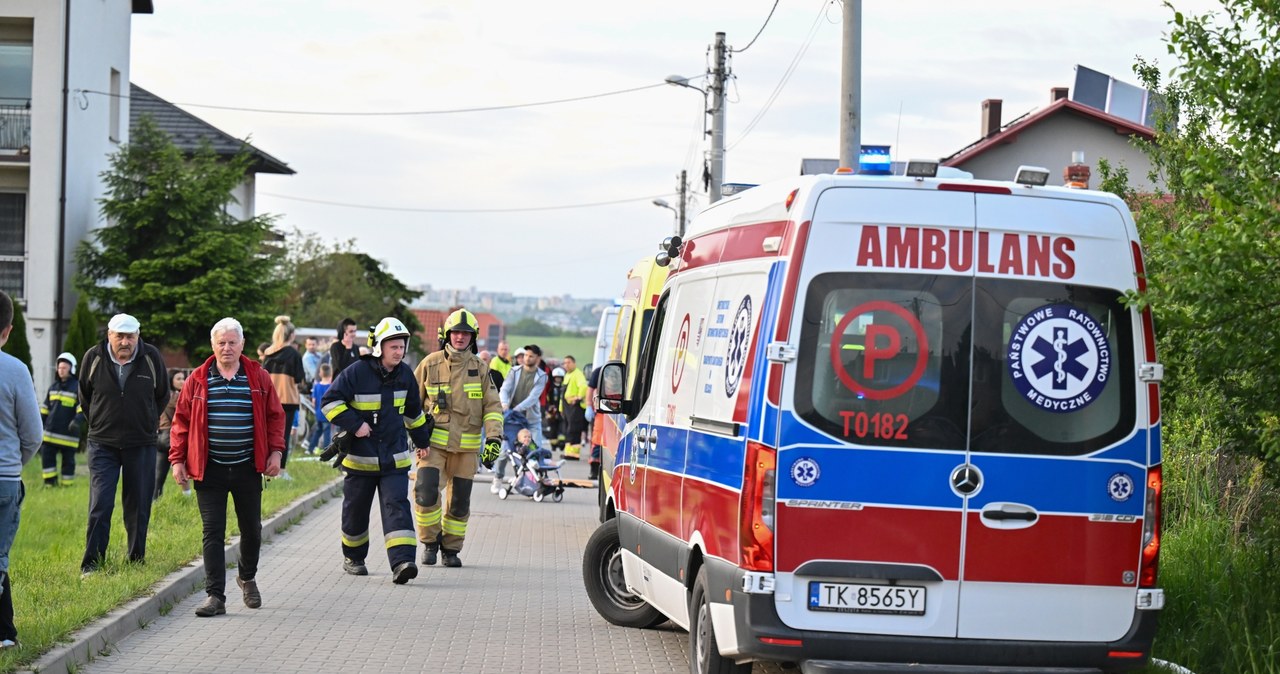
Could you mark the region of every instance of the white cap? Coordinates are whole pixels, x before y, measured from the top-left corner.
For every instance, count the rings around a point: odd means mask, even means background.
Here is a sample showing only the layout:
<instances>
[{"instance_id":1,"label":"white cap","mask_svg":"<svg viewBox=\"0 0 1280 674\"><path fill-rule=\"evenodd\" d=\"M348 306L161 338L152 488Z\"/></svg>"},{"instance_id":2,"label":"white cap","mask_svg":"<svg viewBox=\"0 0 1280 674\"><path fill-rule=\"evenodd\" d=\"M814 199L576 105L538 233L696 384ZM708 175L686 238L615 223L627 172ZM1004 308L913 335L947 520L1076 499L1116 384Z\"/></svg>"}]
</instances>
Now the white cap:
<instances>
[{"instance_id":1,"label":"white cap","mask_svg":"<svg viewBox=\"0 0 1280 674\"><path fill-rule=\"evenodd\" d=\"M513 357L517 357L522 355L527 352L526 351L523 347L521 347L514 352Z\"/></svg>"},{"instance_id":2,"label":"white cap","mask_svg":"<svg viewBox=\"0 0 1280 674\"><path fill-rule=\"evenodd\" d=\"M108 324L108 330L118 333L135 333L139 332L140 324L138 320L129 314L117 314L111 318Z\"/></svg>"}]
</instances>

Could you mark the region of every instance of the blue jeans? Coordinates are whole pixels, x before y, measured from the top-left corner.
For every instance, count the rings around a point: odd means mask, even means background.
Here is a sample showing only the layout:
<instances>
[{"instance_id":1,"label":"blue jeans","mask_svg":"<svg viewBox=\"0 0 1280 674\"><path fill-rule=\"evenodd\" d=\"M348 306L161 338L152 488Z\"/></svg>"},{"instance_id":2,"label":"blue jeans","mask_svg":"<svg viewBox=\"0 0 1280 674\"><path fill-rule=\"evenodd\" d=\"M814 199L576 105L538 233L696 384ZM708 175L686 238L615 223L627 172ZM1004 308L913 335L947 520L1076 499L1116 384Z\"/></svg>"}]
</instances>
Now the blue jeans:
<instances>
[{"instance_id":1,"label":"blue jeans","mask_svg":"<svg viewBox=\"0 0 1280 674\"><path fill-rule=\"evenodd\" d=\"M332 426L322 414L317 414L314 428L308 441L307 454L319 451L328 446L331 440ZM318 444L322 439L324 444Z\"/></svg>"},{"instance_id":2,"label":"blue jeans","mask_svg":"<svg viewBox=\"0 0 1280 674\"><path fill-rule=\"evenodd\" d=\"M0 481L0 639L17 640L17 631L14 623L11 584L8 572L9 566L9 553L19 528L20 508L25 496L24 484L20 481Z\"/></svg>"}]
</instances>

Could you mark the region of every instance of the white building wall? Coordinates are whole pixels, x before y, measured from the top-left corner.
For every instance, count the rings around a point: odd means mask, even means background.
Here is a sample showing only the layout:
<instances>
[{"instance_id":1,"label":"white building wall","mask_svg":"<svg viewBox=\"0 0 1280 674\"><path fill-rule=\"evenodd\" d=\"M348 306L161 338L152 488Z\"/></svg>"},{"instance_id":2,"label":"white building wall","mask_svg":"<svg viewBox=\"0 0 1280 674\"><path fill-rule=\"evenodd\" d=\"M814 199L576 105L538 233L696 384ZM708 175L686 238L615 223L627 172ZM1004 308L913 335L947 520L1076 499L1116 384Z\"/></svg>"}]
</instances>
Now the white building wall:
<instances>
[{"instance_id":1,"label":"white building wall","mask_svg":"<svg viewBox=\"0 0 1280 674\"><path fill-rule=\"evenodd\" d=\"M62 345L55 339L58 281L63 278L61 313L64 329L77 299L71 285L75 247L100 220L98 200L104 195L99 174L109 167L108 157L119 145L108 138L112 99L99 94L77 94L76 89L110 92L112 68L116 70L127 94L132 6L131 0L99 0L95 2L71 2L68 87L71 91L67 118L66 231L63 254L59 259L59 233L63 215L60 200L62 184L64 38L66 2L62 0L5 0L0 7L0 15L32 19L33 47L31 149L28 179L28 254L25 283L27 299L26 314L37 390L45 391L52 377L54 360ZM118 142L128 142L128 99L117 99L121 124ZM18 182L12 175L2 175L0 183Z\"/></svg>"},{"instance_id":2,"label":"white building wall","mask_svg":"<svg viewBox=\"0 0 1280 674\"><path fill-rule=\"evenodd\" d=\"M1012 180L1019 165L1041 166L1050 169L1049 185L1062 185L1064 168L1072 162L1072 152L1084 151L1084 163L1091 167L1090 189L1098 189L1102 177L1098 167L1100 159L1106 159L1112 167L1124 166L1128 169L1130 186L1140 192L1151 192L1155 189L1147 177L1152 165L1144 153L1132 145L1129 136L1117 133L1096 121L1072 114L1058 114L1019 134L1017 141L993 148L958 167L982 179Z\"/></svg>"}]
</instances>

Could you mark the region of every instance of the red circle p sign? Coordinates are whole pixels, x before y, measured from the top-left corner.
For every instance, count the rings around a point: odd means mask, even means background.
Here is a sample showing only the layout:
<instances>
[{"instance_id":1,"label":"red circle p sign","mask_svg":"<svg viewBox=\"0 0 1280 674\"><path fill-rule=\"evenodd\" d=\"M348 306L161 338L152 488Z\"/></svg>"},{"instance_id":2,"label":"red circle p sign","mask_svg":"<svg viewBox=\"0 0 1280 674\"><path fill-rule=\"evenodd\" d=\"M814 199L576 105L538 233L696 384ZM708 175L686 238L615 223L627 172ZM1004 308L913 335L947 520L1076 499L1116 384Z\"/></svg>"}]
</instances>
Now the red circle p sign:
<instances>
[{"instance_id":1,"label":"red circle p sign","mask_svg":"<svg viewBox=\"0 0 1280 674\"><path fill-rule=\"evenodd\" d=\"M830 358L835 373L844 386L857 395L873 400L887 400L901 395L912 388L924 374L929 352L926 334L922 325L915 315L898 305L888 301L870 301L854 307L841 318L831 339ZM887 385L875 381L876 364L899 359L903 352L904 337L914 337L916 354L912 369L902 381ZM863 343L846 345L843 338L846 330L856 318L877 312L881 321L865 324ZM845 363L844 352L847 348L861 352L860 367L850 372Z\"/></svg>"}]
</instances>

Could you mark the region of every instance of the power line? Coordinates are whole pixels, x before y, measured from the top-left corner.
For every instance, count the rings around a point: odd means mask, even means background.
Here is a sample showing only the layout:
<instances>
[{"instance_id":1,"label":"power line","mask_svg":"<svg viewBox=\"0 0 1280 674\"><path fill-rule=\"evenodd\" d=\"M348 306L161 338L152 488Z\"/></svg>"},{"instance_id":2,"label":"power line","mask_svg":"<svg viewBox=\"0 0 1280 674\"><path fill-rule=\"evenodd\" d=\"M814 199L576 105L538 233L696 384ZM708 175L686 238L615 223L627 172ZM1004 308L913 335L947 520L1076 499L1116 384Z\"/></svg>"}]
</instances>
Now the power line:
<instances>
[{"instance_id":1,"label":"power line","mask_svg":"<svg viewBox=\"0 0 1280 674\"><path fill-rule=\"evenodd\" d=\"M759 110L736 140L726 149L731 150L742 142L745 138L763 118L777 98L795 71L815 36L820 22L827 8L827 0L824 0L804 42L792 60L781 79L767 99L763 107Z\"/></svg>"},{"instance_id":2,"label":"power line","mask_svg":"<svg viewBox=\"0 0 1280 674\"><path fill-rule=\"evenodd\" d=\"M746 46L741 49L732 50L733 53L740 53L744 52L751 47L761 34L768 24L778 5L778 0L775 0L774 4L761 27L756 34Z\"/></svg>"},{"instance_id":3,"label":"power line","mask_svg":"<svg viewBox=\"0 0 1280 674\"><path fill-rule=\"evenodd\" d=\"M421 116L494 111L543 106L594 99L630 93L667 86L664 81L654 84L587 95L551 100L504 105L435 110L409 111L328 111L269 109L196 103L172 102L172 104L186 107L269 114L315 116L353 116L360 117ZM76 89L74 93L100 95L110 97L131 99L135 98L124 94L116 94L88 89Z\"/></svg>"},{"instance_id":4,"label":"power line","mask_svg":"<svg viewBox=\"0 0 1280 674\"><path fill-rule=\"evenodd\" d=\"M515 213L586 208L639 202L672 196L676 193L667 193L648 196L608 201L573 204L531 207L509 208L456 209L436 208L400 207L332 201L285 195L276 193L258 191L256 194L288 200L331 206L367 210L422 213L450 213L457 214L480 213Z\"/></svg>"}]
</instances>

